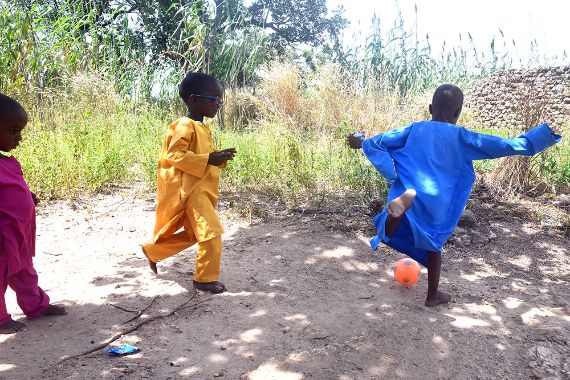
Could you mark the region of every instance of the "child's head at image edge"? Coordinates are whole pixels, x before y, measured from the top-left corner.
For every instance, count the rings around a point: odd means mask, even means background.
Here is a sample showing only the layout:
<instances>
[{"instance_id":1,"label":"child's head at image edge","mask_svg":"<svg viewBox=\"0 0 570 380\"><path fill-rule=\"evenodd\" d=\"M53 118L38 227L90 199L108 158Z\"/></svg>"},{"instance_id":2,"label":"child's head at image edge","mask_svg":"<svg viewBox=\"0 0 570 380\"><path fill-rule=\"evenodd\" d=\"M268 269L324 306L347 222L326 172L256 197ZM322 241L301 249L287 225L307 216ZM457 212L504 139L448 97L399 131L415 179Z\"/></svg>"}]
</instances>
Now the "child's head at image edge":
<instances>
[{"instance_id":1,"label":"child's head at image edge","mask_svg":"<svg viewBox=\"0 0 570 380\"><path fill-rule=\"evenodd\" d=\"M0 94L0 151L8 152L16 148L22 139L21 133L27 123L28 119L27 114L22 106L15 100L3 94Z\"/></svg>"}]
</instances>

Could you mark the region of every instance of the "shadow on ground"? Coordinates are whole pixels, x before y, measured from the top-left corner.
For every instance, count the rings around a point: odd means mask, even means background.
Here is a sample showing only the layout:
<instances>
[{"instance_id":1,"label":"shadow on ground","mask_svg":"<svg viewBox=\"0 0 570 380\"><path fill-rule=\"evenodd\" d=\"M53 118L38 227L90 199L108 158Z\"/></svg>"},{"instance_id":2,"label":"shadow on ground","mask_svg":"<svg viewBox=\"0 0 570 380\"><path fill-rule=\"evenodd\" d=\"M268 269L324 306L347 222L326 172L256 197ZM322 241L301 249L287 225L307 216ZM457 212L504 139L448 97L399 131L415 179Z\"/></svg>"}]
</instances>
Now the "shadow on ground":
<instances>
[{"instance_id":1,"label":"shadow on ground","mask_svg":"<svg viewBox=\"0 0 570 380\"><path fill-rule=\"evenodd\" d=\"M29 323L28 331L0 339L0 378L141 378L164 379L186 378L265 379L484 379L570 376L570 311L568 238L561 234L550 234L539 223L526 220L523 206L507 205L504 212L493 202L491 208L480 206L491 200L483 199L472 206L480 220L473 230L486 237L491 231L497 237L466 246L450 245L445 252L441 286L455 297L452 304L431 309L423 306L427 283L425 270L420 283L406 290L392 280L392 264L402 256L386 248L373 254L366 241L370 232L349 230L350 220L362 216L303 214L286 219L250 224L228 219L225 223L231 226L224 240L223 279L230 291L222 295L195 294L191 286L195 251L191 249L159 264L160 276L152 276L136 245L148 232L153 210L146 201L132 201L114 217L107 215L96 222L72 224L61 236L74 237L62 256L49 255L40 270L40 276L52 274L50 287L68 306L69 316L43 319ZM82 352L120 331L151 316L169 312L192 297L188 305L199 304L143 326L112 344L130 343L142 348L140 353L126 357L111 357L100 351L53 366L60 358ZM90 210L68 211L75 219L90 219ZM46 246L58 239L45 230L46 236L40 239ZM134 321L122 324L150 304L146 312ZM41 223L52 223L53 216L45 216ZM77 269L67 274L61 267Z\"/></svg>"}]
</instances>

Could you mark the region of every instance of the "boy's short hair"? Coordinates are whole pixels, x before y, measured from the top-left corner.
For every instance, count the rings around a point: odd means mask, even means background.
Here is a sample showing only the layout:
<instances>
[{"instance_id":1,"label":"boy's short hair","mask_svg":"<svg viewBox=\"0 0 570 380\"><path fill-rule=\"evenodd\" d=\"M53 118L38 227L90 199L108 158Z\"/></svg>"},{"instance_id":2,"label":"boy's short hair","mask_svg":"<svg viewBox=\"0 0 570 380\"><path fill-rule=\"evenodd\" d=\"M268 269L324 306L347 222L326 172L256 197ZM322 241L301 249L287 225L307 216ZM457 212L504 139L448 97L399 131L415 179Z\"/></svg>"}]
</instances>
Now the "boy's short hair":
<instances>
[{"instance_id":1,"label":"boy's short hair","mask_svg":"<svg viewBox=\"0 0 570 380\"><path fill-rule=\"evenodd\" d=\"M179 95L186 104L190 95L195 94L200 94L209 83L218 83L218 80L212 76L204 73L196 72L192 72L187 74L181 82L179 86Z\"/></svg>"},{"instance_id":2,"label":"boy's short hair","mask_svg":"<svg viewBox=\"0 0 570 380\"><path fill-rule=\"evenodd\" d=\"M454 109L463 105L464 96L462 90L458 87L454 85L448 84L443 84L436 89L433 96L432 101L432 105L433 109L437 110L448 109Z\"/></svg>"},{"instance_id":3,"label":"boy's short hair","mask_svg":"<svg viewBox=\"0 0 570 380\"><path fill-rule=\"evenodd\" d=\"M21 104L14 99L4 94L0 93L0 117L3 117L6 113L11 112L17 111L24 112L25 114L25 110Z\"/></svg>"}]
</instances>

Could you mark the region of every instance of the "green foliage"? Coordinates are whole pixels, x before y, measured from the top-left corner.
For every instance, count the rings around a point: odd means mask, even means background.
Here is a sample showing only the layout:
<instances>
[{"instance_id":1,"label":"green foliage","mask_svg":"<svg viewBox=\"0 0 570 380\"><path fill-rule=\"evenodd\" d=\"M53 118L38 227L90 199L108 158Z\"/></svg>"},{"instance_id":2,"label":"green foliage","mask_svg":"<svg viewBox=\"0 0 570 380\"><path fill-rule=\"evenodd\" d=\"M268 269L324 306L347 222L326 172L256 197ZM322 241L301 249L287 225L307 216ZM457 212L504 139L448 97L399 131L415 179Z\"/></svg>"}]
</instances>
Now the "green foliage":
<instances>
[{"instance_id":1,"label":"green foliage","mask_svg":"<svg viewBox=\"0 0 570 380\"><path fill-rule=\"evenodd\" d=\"M236 191L256 191L275 194L292 204L308 199L318 199L334 196L338 197L348 194L352 195L371 196L385 190L384 182L378 173L363 160L361 153L348 149L343 135L332 134L328 135L304 133L286 128L284 124L264 123L254 130L246 131L217 131L215 136L219 147L236 147L238 152L235 160L224 171L222 185L225 189Z\"/></svg>"},{"instance_id":2,"label":"green foliage","mask_svg":"<svg viewBox=\"0 0 570 380\"><path fill-rule=\"evenodd\" d=\"M132 108L126 105L91 104L91 108L81 103L78 107L60 103L62 107L47 115L34 114L25 132L24 140L16 151L12 152L22 163L25 175L31 189L43 198L72 198L84 192L97 191L110 185L144 180L153 189L156 184L156 165L166 127L176 117L151 108ZM216 145L220 147L237 147L238 156L222 173L222 189L240 192L257 191L275 195L292 205L311 199L320 199L347 194L369 197L385 191L384 181L362 157L361 153L347 149L343 134L314 134L288 129L286 125L266 122L253 129L243 131L215 129Z\"/></svg>"},{"instance_id":3,"label":"green foliage","mask_svg":"<svg viewBox=\"0 0 570 380\"><path fill-rule=\"evenodd\" d=\"M538 157L535 159L539 160L538 166L541 175L553 188L557 187L567 191L570 189L570 144L567 138L565 138L556 146L544 152Z\"/></svg>"},{"instance_id":4,"label":"green foliage","mask_svg":"<svg viewBox=\"0 0 570 380\"><path fill-rule=\"evenodd\" d=\"M333 37L338 36L340 31L346 26L347 22L342 16L342 9L335 10L330 18L327 14L328 12L326 0L256 0L247 8L251 15L251 23L259 27L267 28L274 32L272 36L272 42L278 46L285 46L294 43L304 43L315 46L323 44L327 37Z\"/></svg>"},{"instance_id":5,"label":"green foliage","mask_svg":"<svg viewBox=\"0 0 570 380\"><path fill-rule=\"evenodd\" d=\"M72 92L53 95L53 106L49 110L35 109L29 104L23 104L30 112L30 122L20 147L12 153L21 161L26 178L32 190L45 198L73 197L84 192L96 191L114 184L143 181L153 190L156 185L156 164L167 126L177 115L149 105L126 103L108 92L111 86L92 78L75 78ZM308 88L298 93L300 103L304 104L304 111L310 114L314 124L306 128L292 123L289 116L271 111L280 101L268 95L255 103L258 120L250 120L250 126L221 129L216 119L214 123L214 138L219 148L236 147L238 152L236 158L222 173L221 185L223 190L245 194L258 193L271 194L291 206L347 196L358 196L367 199L383 195L386 190L385 182L359 151L348 150L345 140L346 133L355 129L353 115L331 127L316 129L316 125L328 123L332 114L337 114L341 121L346 117L340 110L350 110L354 105L371 101L370 95L364 93L332 101L324 88L321 93L323 103L329 106L325 109L314 101L314 91ZM560 145L537 157L543 178L556 187L568 187L570 183L570 146L564 140ZM422 109L426 107L425 97L406 100L407 115L398 107L392 107L403 101L396 99L375 109L376 117L387 121L387 128L401 127L411 120L423 118ZM478 131L506 136L512 135L513 131L505 129L497 131L483 128L477 119L466 112L461 124ZM478 171L489 171L497 165L498 161L478 161ZM380 132L376 125L363 124L369 135ZM230 98L226 107L238 103ZM232 97L241 98L240 93L234 93ZM367 113L373 111L366 109L359 109Z\"/></svg>"},{"instance_id":6,"label":"green foliage","mask_svg":"<svg viewBox=\"0 0 570 380\"><path fill-rule=\"evenodd\" d=\"M7 92L25 89L28 93L66 84L66 79L78 72L96 73L106 77L116 84L116 91L130 99L149 99L154 95L171 95L170 90L188 70L208 72L230 86L256 84L259 68L271 58L284 53L284 47L299 43L316 44L323 42L323 36L339 30L346 24L338 12L328 19L325 0L296 2L259 0L247 6L240 0L180 0L175 2L158 0L57 0L29 0L14 2L0 1L0 26L3 32L0 48L1 90Z\"/></svg>"},{"instance_id":7,"label":"green foliage","mask_svg":"<svg viewBox=\"0 0 570 380\"><path fill-rule=\"evenodd\" d=\"M417 29L409 29L400 15L386 34L382 32L381 18L374 16L371 29L367 34L354 37L356 41L364 41L347 47L337 44L325 47L321 56L314 53L306 53L309 65L314 68L320 62L331 60L339 64L352 74L351 78L358 80L364 88L374 87L376 91L391 93L395 90L401 96L420 94L443 83L453 83L460 86L468 84L475 79L500 69L508 68L512 65L506 40L501 30L501 37L491 40L489 51L479 52L475 47L472 36L468 34L468 41L463 42L463 37L459 35L462 45L450 48L444 43L438 57L434 56L428 35L423 39L418 37ZM501 49L497 48L501 43Z\"/></svg>"},{"instance_id":8,"label":"green foliage","mask_svg":"<svg viewBox=\"0 0 570 380\"><path fill-rule=\"evenodd\" d=\"M68 79L78 72L94 72L116 83L116 90L126 93L132 93L140 90L143 77L139 65L144 56L133 44L134 34L122 25L110 26L99 25L95 21L97 14L91 9L79 6L85 2L68 0L59 4L51 1L31 0L28 7L0 2L0 26L3 32L3 37L0 41L1 66L0 91L40 97L44 90L57 87L66 87Z\"/></svg>"},{"instance_id":9,"label":"green foliage","mask_svg":"<svg viewBox=\"0 0 570 380\"><path fill-rule=\"evenodd\" d=\"M67 102L63 102L48 114L32 113L30 122L25 130L24 139L18 149L12 152L21 162L30 188L43 198L69 198L85 192L99 190L110 185L124 182L144 180L150 182L155 181L157 157L159 153L164 132L164 122L159 111L141 108L134 109L125 105L118 105L108 108L98 104L75 106Z\"/></svg>"},{"instance_id":10,"label":"green foliage","mask_svg":"<svg viewBox=\"0 0 570 380\"><path fill-rule=\"evenodd\" d=\"M328 16L324 1L256 0L247 5L241 0L181 0L176 2L153 0L32 0L9 2L0 0L0 90L19 99L26 107L31 119L22 147L13 153L21 160L30 188L44 197L68 197L126 181L145 181L154 187L156 179L156 162L166 126L181 112L175 101L178 83L187 70L208 71L228 85L225 129L218 128L215 136L220 147L237 147L238 155L223 174L222 188L233 191L273 193L291 204L328 197L359 194L369 198L385 192L385 183L359 152L347 150L344 140L346 133L360 128L372 134L427 118L425 93L442 82L465 83L479 76L510 65L505 41L493 40L489 52L476 52L470 35L465 48L443 49L440 57L433 57L427 36L423 42L398 19L386 37L381 34L379 18L362 45L344 49L339 42L339 32L345 23L339 10ZM565 142L537 158L541 175L557 187L570 185L570 146ZM293 64L297 56L284 47L300 42L311 44L326 43L323 48L303 51L310 71ZM493 170L495 161L478 163L478 170ZM256 94L245 94L238 88L255 85ZM480 128L475 119L466 119L467 127ZM258 78L261 71L270 73L265 81ZM278 61L288 62L280 74Z\"/></svg>"}]
</instances>

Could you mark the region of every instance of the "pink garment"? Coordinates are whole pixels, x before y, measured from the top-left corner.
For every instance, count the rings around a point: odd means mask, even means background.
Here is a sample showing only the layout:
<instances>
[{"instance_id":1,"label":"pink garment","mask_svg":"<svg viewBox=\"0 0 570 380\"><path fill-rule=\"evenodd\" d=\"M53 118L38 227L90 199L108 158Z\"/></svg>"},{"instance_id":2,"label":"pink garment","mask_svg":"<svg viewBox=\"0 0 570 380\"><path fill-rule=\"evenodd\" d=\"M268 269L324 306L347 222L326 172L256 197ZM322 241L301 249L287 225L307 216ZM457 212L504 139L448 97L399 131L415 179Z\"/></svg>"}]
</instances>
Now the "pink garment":
<instances>
[{"instance_id":1,"label":"pink garment","mask_svg":"<svg viewBox=\"0 0 570 380\"><path fill-rule=\"evenodd\" d=\"M35 254L35 206L29 189L24 179L19 162L13 157L0 156L0 291L2 291L2 298L0 302L0 324L7 321L10 317L6 310L4 295L8 285L16 292L18 303L28 318L33 319L41 315L49 304L49 297L38 286L37 274L33 267L32 259Z\"/></svg>"},{"instance_id":2,"label":"pink garment","mask_svg":"<svg viewBox=\"0 0 570 380\"><path fill-rule=\"evenodd\" d=\"M6 260L0 260L0 273L4 273L0 277L0 290L3 296L0 299L0 325L11 319L10 315L7 311L4 295L9 285L15 291L18 304L28 319L32 320L41 316L49 305L49 297L38 285L38 277L37 273L31 264L24 268L14 275L7 277Z\"/></svg>"}]
</instances>

